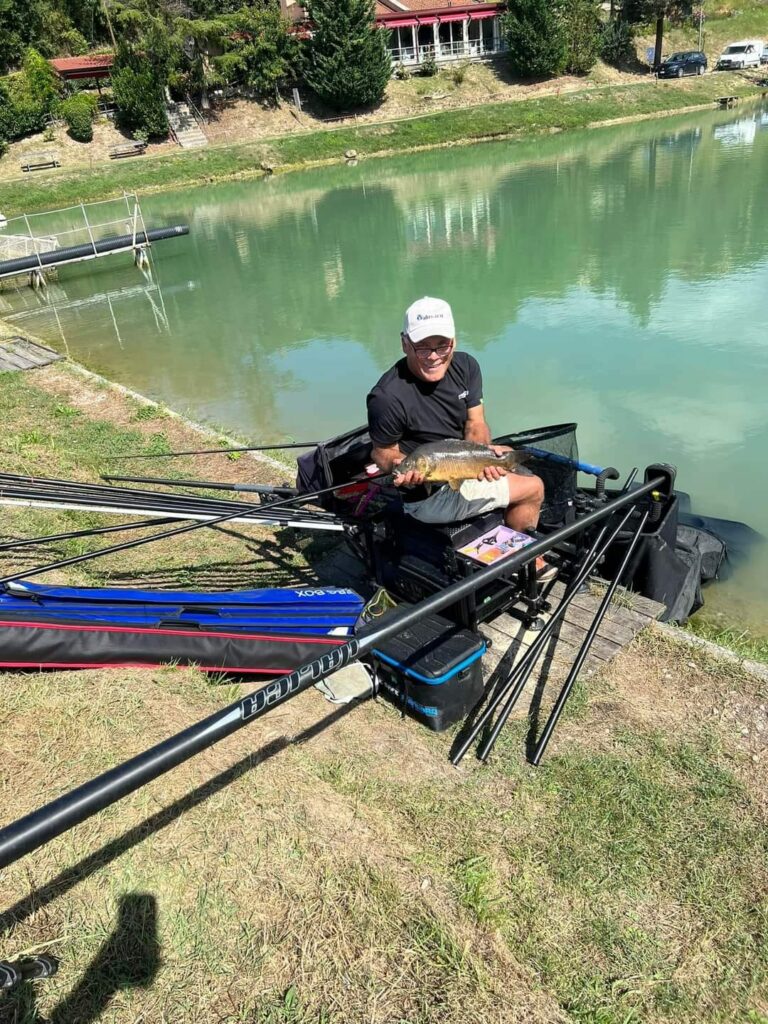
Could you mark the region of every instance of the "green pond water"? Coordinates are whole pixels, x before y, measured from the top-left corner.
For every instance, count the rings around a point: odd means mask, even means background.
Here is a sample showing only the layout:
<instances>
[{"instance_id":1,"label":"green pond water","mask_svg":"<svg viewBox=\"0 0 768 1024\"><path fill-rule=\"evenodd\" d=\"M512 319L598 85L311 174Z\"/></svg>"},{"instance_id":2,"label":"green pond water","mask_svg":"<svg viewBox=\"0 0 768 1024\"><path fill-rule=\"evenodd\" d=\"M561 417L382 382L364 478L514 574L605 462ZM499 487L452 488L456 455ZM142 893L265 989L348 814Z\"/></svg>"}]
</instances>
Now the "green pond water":
<instances>
[{"instance_id":1,"label":"green pond water","mask_svg":"<svg viewBox=\"0 0 768 1024\"><path fill-rule=\"evenodd\" d=\"M679 468L678 482L699 512L743 521L768 534L768 115L766 105L510 143L494 143L159 195L142 202L148 225L190 224L190 236L154 246L152 279L146 279L123 255L64 269L45 297L26 289L0 293L0 314L53 342L65 341L73 359L187 414L262 441L323 438L364 421L366 391L399 355L402 309L425 292L447 298L454 307L461 346L478 357L484 370L487 416L495 433L575 419L582 458L622 470L666 460ZM732 581L709 590L708 604L768 633L768 544Z\"/></svg>"}]
</instances>

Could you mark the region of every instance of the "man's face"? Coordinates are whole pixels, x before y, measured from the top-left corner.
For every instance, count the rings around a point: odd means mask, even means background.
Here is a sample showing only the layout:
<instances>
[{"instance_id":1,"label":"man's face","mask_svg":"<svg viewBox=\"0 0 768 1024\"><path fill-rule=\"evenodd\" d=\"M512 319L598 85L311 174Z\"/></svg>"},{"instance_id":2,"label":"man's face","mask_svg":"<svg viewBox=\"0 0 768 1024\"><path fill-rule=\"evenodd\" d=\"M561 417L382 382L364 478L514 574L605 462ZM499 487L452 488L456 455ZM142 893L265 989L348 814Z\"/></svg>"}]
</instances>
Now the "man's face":
<instances>
[{"instance_id":1,"label":"man's face","mask_svg":"<svg viewBox=\"0 0 768 1024\"><path fill-rule=\"evenodd\" d=\"M409 339L407 335L402 335L402 344L408 367L412 374L418 378L431 383L439 382L445 375L453 357L455 339L449 339L436 335L421 340L414 345Z\"/></svg>"}]
</instances>

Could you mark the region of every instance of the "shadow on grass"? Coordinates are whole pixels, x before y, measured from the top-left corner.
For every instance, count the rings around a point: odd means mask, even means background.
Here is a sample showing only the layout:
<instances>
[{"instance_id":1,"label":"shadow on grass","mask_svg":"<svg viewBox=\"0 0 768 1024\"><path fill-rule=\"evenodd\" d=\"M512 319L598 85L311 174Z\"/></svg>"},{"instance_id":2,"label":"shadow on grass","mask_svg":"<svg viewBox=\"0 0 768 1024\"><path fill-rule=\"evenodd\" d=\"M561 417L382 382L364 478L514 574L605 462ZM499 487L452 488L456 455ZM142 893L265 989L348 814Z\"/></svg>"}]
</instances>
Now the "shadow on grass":
<instances>
[{"instance_id":1,"label":"shadow on grass","mask_svg":"<svg viewBox=\"0 0 768 1024\"><path fill-rule=\"evenodd\" d=\"M91 1024L99 1019L117 993L128 988L151 986L160 966L160 949L157 931L157 904L154 896L147 893L128 893L120 897L116 924L79 980L67 996L60 1001L45 1020L47 1024ZM13 992L3 1008L13 1015L3 1019L22 1021L32 1024L43 1024L43 1019L38 1015L35 989L31 983L25 983Z\"/></svg>"},{"instance_id":2,"label":"shadow on grass","mask_svg":"<svg viewBox=\"0 0 768 1024\"><path fill-rule=\"evenodd\" d=\"M67 892L94 872L105 866L156 832L170 824L186 812L200 805L257 766L290 746L308 742L349 713L357 705L353 703L338 708L292 739L280 737L257 752L249 754L234 765L105 845L67 869L41 888L32 892L0 915L0 934L7 933L17 924Z\"/></svg>"}]
</instances>

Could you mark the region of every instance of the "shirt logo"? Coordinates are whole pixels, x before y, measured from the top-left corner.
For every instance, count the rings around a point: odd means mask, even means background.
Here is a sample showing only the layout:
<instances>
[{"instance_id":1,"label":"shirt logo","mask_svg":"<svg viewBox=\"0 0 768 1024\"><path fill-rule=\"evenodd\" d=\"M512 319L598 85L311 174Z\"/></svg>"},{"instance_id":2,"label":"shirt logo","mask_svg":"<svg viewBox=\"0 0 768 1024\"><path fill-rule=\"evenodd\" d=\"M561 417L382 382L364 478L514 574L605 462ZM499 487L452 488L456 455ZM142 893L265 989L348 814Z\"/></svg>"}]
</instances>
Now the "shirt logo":
<instances>
[{"instance_id":1,"label":"shirt logo","mask_svg":"<svg viewBox=\"0 0 768 1024\"><path fill-rule=\"evenodd\" d=\"M466 390L458 394L458 399L461 400L466 399L468 396L469 392L470 391Z\"/></svg>"}]
</instances>

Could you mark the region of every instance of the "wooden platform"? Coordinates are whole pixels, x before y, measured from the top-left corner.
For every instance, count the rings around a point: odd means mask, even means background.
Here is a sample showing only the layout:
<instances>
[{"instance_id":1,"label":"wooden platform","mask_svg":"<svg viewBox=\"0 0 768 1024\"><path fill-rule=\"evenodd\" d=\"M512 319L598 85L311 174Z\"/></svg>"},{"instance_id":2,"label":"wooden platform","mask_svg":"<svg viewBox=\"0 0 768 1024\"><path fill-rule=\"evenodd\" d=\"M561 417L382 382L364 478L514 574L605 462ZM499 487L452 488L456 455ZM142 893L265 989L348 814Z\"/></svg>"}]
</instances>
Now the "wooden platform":
<instances>
[{"instance_id":1,"label":"wooden platform","mask_svg":"<svg viewBox=\"0 0 768 1024\"><path fill-rule=\"evenodd\" d=\"M563 681L582 643L598 609L604 589L598 584L591 584L587 593L577 595L567 610L563 621L555 629L518 705L517 717L526 715L534 703L538 705L546 685ZM581 674L589 675L612 660L644 628L657 619L664 609L664 605L619 588L594 640ZM479 628L491 645L483 659L483 675L489 689L495 689L538 634L524 629L521 620L504 612ZM342 543L317 568L319 580L326 585L349 586L363 594L367 593L363 565ZM556 608L565 588L557 581L551 591L552 607Z\"/></svg>"},{"instance_id":2,"label":"wooden platform","mask_svg":"<svg viewBox=\"0 0 768 1024\"><path fill-rule=\"evenodd\" d=\"M59 353L39 343L31 341L20 336L14 336L0 341L0 372L26 370L44 366L63 358Z\"/></svg>"}]
</instances>

